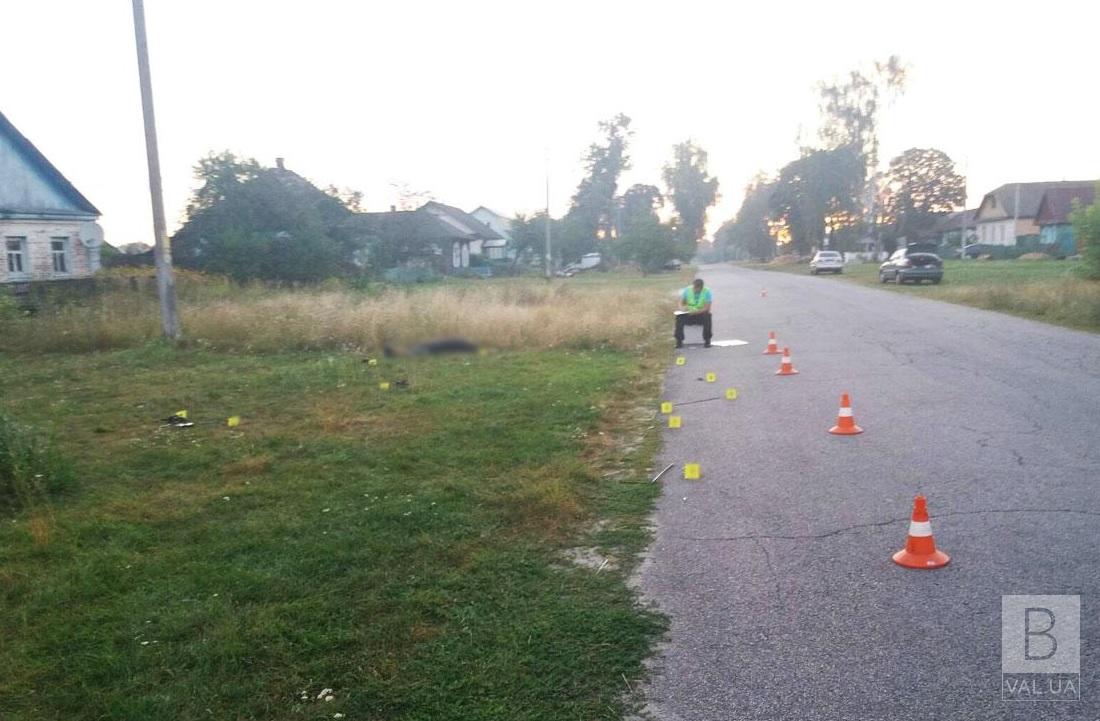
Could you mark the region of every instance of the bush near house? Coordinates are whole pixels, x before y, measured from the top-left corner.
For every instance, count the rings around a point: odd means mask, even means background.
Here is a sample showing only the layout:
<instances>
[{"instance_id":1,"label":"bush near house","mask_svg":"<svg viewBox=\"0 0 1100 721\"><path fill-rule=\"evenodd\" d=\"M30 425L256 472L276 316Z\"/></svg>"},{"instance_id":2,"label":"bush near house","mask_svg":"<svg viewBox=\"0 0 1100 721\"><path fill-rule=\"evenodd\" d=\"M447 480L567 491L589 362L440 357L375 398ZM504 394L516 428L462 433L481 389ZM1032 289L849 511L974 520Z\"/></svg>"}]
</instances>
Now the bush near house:
<instances>
[{"instance_id":1,"label":"bush near house","mask_svg":"<svg viewBox=\"0 0 1100 721\"><path fill-rule=\"evenodd\" d=\"M1083 258L1082 271L1084 276L1092 280L1100 280L1100 202L1095 202L1091 206L1076 209L1071 216L1075 234L1083 248ZM1100 198L1100 185L1098 185L1097 198Z\"/></svg>"}]
</instances>

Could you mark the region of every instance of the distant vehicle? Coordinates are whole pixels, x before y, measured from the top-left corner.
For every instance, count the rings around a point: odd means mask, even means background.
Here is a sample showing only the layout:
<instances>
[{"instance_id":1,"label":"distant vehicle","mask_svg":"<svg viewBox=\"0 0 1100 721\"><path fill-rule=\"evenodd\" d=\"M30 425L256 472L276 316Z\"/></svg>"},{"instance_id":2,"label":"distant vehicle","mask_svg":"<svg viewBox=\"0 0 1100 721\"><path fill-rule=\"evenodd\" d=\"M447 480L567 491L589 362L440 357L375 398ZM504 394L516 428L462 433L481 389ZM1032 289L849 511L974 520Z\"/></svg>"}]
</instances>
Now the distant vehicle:
<instances>
[{"instance_id":1,"label":"distant vehicle","mask_svg":"<svg viewBox=\"0 0 1100 721\"><path fill-rule=\"evenodd\" d=\"M598 267L602 262L602 258L599 252L593 252L581 256L580 260L565 266L563 270L567 272L577 272L592 269Z\"/></svg>"},{"instance_id":2,"label":"distant vehicle","mask_svg":"<svg viewBox=\"0 0 1100 721\"><path fill-rule=\"evenodd\" d=\"M910 244L906 247L898 249L880 266L879 279L882 284L892 280L900 285L906 282L912 281L919 284L923 280L928 280L935 284L941 283L943 275L943 263L941 259L935 252L936 246L924 244Z\"/></svg>"},{"instance_id":3,"label":"distant vehicle","mask_svg":"<svg viewBox=\"0 0 1100 721\"><path fill-rule=\"evenodd\" d=\"M971 258L972 259L977 258L985 252L982 245L977 243L971 244L962 247L959 252L959 257Z\"/></svg>"},{"instance_id":4,"label":"distant vehicle","mask_svg":"<svg viewBox=\"0 0 1100 721\"><path fill-rule=\"evenodd\" d=\"M676 259L672 259L664 263L662 267L666 270L671 270L676 271L681 270L682 264L680 260Z\"/></svg>"},{"instance_id":5,"label":"distant vehicle","mask_svg":"<svg viewBox=\"0 0 1100 721\"><path fill-rule=\"evenodd\" d=\"M815 275L825 272L830 272L836 274L843 273L844 259L840 252L834 251L823 250L817 252L810 262L810 274Z\"/></svg>"}]
</instances>

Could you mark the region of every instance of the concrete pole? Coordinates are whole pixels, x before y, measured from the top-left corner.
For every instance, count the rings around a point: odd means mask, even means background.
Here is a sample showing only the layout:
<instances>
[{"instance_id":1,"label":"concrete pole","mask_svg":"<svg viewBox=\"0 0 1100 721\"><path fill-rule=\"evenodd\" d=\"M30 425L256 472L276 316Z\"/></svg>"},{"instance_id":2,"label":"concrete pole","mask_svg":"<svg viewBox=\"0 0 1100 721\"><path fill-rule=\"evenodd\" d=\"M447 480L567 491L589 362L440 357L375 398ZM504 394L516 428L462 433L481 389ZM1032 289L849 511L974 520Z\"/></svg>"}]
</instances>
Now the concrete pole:
<instances>
[{"instance_id":1,"label":"concrete pole","mask_svg":"<svg viewBox=\"0 0 1100 721\"><path fill-rule=\"evenodd\" d=\"M178 315L169 241L167 237L154 111L146 34L143 0L133 0L134 25L142 102L154 230L156 275L164 335L173 342L183 337Z\"/></svg>"},{"instance_id":2,"label":"concrete pole","mask_svg":"<svg viewBox=\"0 0 1100 721\"><path fill-rule=\"evenodd\" d=\"M547 150L546 161L546 170L545 191L546 195L545 222L545 274L547 279L552 278L552 248L551 227L550 204L549 152Z\"/></svg>"}]
</instances>

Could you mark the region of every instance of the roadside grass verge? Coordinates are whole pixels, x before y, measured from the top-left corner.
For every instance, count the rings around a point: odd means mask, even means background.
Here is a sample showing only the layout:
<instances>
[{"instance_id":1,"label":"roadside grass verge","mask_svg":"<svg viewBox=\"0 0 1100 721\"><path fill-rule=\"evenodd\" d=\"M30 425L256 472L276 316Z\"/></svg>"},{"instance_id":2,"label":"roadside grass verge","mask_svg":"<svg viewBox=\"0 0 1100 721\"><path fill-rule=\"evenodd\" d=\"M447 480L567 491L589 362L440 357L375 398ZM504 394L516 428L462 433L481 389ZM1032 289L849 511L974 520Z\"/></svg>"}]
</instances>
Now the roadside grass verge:
<instances>
[{"instance_id":1,"label":"roadside grass verge","mask_svg":"<svg viewBox=\"0 0 1100 721\"><path fill-rule=\"evenodd\" d=\"M650 320L653 288L669 281L670 275L647 278L602 273L590 279L504 279L485 281L459 280L419 287L388 287L370 293L323 285L307 289L273 290L256 286L234 287L223 279L189 275L180 290L181 319L188 344L203 348L257 352L328 349L377 351L385 344L405 344L428 338L460 335L483 346L505 349L581 348L605 345L628 350L644 340ZM157 339L161 332L158 308L149 288L138 290L119 288L95 295L82 303L68 303L46 308L31 316L0 316L0 352L84 352L136 347Z\"/></svg>"},{"instance_id":2,"label":"roadside grass verge","mask_svg":"<svg viewBox=\"0 0 1100 721\"><path fill-rule=\"evenodd\" d=\"M895 283L879 284L877 263L847 265L843 274L838 276L819 275L815 280L835 279L997 311L1078 329L1100 332L1100 282L1081 278L1077 272L1077 264L1071 261L1030 261L1026 260L972 261L946 260L943 283L935 286L928 284L899 286ZM806 264L792 265L777 265L753 263L742 265L756 269L809 275Z\"/></svg>"},{"instance_id":3,"label":"roadside grass verge","mask_svg":"<svg viewBox=\"0 0 1100 721\"><path fill-rule=\"evenodd\" d=\"M659 486L646 482L659 437L653 411L662 364L652 343L624 351L609 347L491 352L487 355L386 360L372 367L359 354L335 352L224 353L201 349L177 351L158 344L101 353L1 357L7 390L0 409L55 434L60 450L80 463L76 488L57 502L0 519L0 717L14 721L44 718L136 720L153 718L362 719L619 719L632 703L626 689L644 674L642 662L663 629L663 619L640 607L625 581L648 538L647 517ZM675 282L665 277L648 288L644 332L649 335L664 318L662 292ZM613 562L596 569L565 560L574 548L592 549ZM157 420L186 407L196 427L165 429ZM381 380L408 382L384 393ZM230 415L242 416L240 427L226 427Z\"/></svg>"}]
</instances>

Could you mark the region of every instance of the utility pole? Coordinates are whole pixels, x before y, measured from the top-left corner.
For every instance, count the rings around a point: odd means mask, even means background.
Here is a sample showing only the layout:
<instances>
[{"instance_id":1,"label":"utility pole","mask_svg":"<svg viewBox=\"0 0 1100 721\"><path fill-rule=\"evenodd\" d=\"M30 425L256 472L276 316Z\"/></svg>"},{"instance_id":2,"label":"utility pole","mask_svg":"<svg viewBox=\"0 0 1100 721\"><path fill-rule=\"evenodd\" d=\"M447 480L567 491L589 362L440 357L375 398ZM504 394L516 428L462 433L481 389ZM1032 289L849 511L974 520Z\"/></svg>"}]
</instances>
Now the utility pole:
<instances>
[{"instance_id":1,"label":"utility pole","mask_svg":"<svg viewBox=\"0 0 1100 721\"><path fill-rule=\"evenodd\" d=\"M1015 187L1014 209L1014 213L1011 240L1012 238L1012 246L1015 246L1017 242L1017 232L1019 215L1020 195L1020 185L1018 182Z\"/></svg>"},{"instance_id":2,"label":"utility pole","mask_svg":"<svg viewBox=\"0 0 1100 721\"><path fill-rule=\"evenodd\" d=\"M183 336L178 316L170 247L167 237L155 120L150 73L143 0L133 0L134 24L142 102L154 230L156 278L162 318L163 331L166 337L175 341Z\"/></svg>"},{"instance_id":3,"label":"utility pole","mask_svg":"<svg viewBox=\"0 0 1100 721\"><path fill-rule=\"evenodd\" d=\"M552 278L552 252L550 204L549 154L547 150L546 159L546 174L545 185L546 197L545 220L545 274L547 279Z\"/></svg>"}]
</instances>

